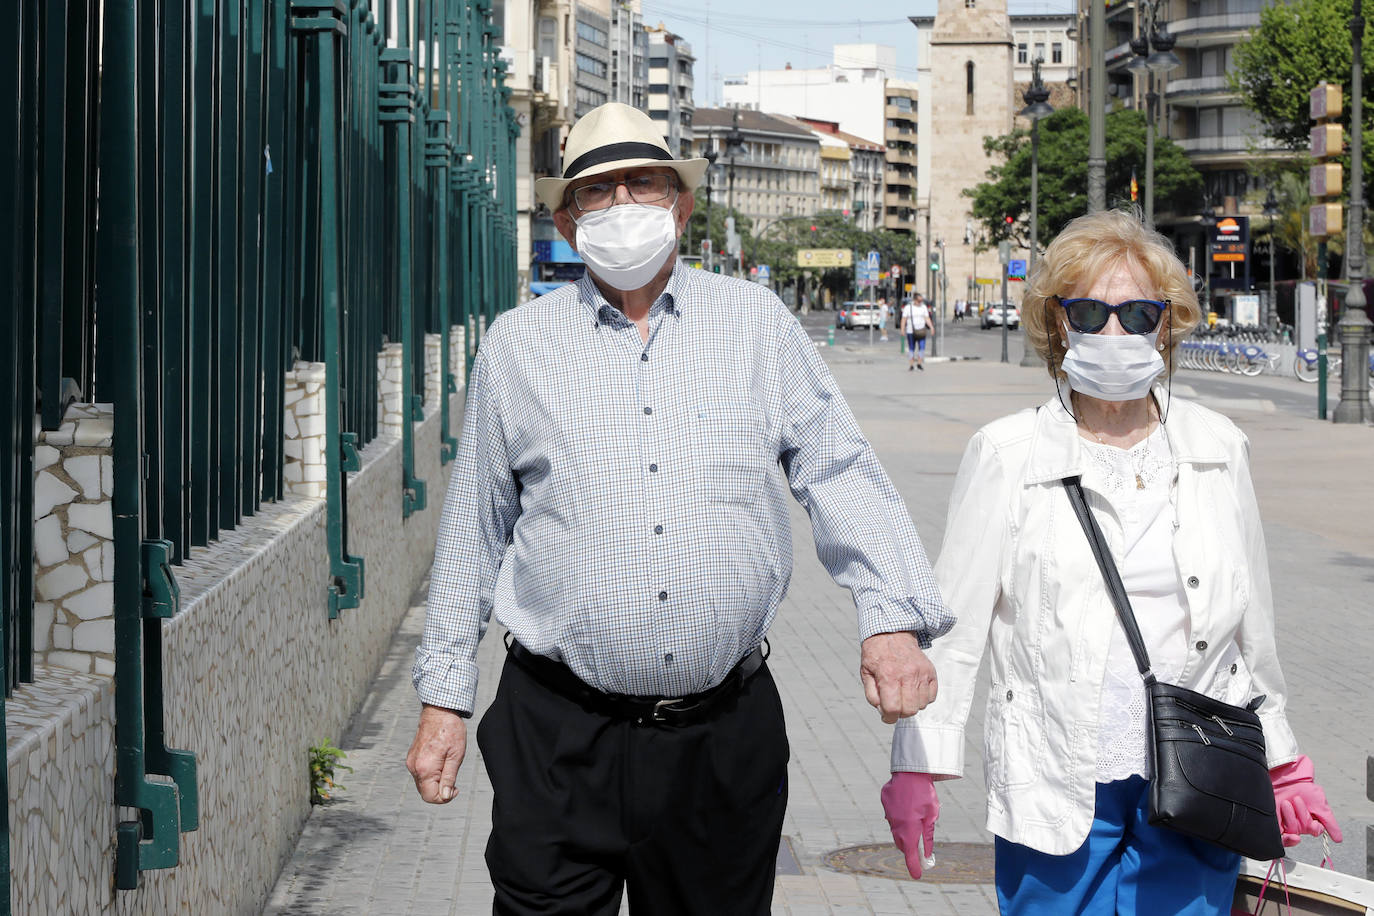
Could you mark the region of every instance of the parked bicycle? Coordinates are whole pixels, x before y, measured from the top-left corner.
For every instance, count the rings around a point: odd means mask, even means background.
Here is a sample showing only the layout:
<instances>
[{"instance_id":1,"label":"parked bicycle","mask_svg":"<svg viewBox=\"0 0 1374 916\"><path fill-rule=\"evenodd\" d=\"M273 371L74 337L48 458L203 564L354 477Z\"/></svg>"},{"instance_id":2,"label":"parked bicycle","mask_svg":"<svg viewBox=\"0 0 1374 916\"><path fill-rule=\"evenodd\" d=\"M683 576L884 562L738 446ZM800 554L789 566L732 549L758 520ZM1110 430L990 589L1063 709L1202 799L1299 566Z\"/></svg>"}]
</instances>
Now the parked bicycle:
<instances>
[{"instance_id":1,"label":"parked bicycle","mask_svg":"<svg viewBox=\"0 0 1374 916\"><path fill-rule=\"evenodd\" d=\"M1318 378L1318 351L1314 349L1304 348L1298 350L1295 356L1293 370L1296 377L1305 382L1316 382ZM1342 359L1339 349L1330 347L1327 351L1327 368L1328 378L1339 377L1342 365ZM1370 387L1374 390L1374 353L1370 353L1368 365L1368 378Z\"/></svg>"}]
</instances>

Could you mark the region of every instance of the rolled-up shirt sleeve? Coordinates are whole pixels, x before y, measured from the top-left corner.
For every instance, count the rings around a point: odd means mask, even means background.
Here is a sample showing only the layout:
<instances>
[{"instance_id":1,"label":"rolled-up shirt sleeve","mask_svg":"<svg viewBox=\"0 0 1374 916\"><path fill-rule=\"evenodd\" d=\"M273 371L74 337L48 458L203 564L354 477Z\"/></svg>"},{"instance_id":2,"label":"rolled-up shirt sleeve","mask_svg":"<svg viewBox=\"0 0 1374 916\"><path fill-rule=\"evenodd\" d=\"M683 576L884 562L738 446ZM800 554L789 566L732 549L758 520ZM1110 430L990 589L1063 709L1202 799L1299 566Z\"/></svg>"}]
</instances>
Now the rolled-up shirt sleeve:
<instances>
[{"instance_id":1,"label":"rolled-up shirt sleeve","mask_svg":"<svg viewBox=\"0 0 1374 916\"><path fill-rule=\"evenodd\" d=\"M783 337L779 357L784 416L780 460L793 494L811 518L818 558L838 584L851 590L856 604L860 640L879 633L911 631L923 647L950 629L955 620L942 599L923 546L904 503L877 458L811 340L798 323L791 321Z\"/></svg>"},{"instance_id":2,"label":"rolled-up shirt sleeve","mask_svg":"<svg viewBox=\"0 0 1374 916\"><path fill-rule=\"evenodd\" d=\"M476 651L492 614L495 583L520 510L518 484L512 472L502 422L498 387L484 349L474 363L458 452L452 470L439 528L427 603L425 625L412 670L412 682L422 702L472 715L478 678Z\"/></svg>"}]
</instances>

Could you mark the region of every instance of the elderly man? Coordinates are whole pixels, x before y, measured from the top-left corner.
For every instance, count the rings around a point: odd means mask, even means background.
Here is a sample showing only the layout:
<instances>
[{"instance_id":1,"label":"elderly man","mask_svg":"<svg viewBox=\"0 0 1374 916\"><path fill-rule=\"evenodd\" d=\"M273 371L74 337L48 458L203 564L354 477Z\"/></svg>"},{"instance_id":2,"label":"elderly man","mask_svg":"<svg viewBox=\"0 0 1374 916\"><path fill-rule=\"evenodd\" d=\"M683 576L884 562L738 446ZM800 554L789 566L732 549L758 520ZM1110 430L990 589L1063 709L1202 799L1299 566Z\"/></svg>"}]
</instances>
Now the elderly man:
<instances>
[{"instance_id":1,"label":"elderly man","mask_svg":"<svg viewBox=\"0 0 1374 916\"><path fill-rule=\"evenodd\" d=\"M477 736L496 795L487 857L498 914L615 914L626 886L633 912L656 914L767 914L786 799L788 747L779 695L766 664L765 636L790 578L792 547L778 469L811 517L820 559L857 602L863 689L886 722L913 715L933 699L937 680L921 648L952 626L909 516L807 335L777 297L761 286L685 267L676 254L707 160L675 160L650 118L631 107L610 102L586 114L567 136L562 177L538 179L535 193L588 266L584 279L517 308L492 323L474 365L460 449L441 522L423 635L412 676L424 709L406 762L425 801L450 802L466 748L466 720L474 711L477 645L493 615L510 632L501 680Z\"/></svg>"}]
</instances>

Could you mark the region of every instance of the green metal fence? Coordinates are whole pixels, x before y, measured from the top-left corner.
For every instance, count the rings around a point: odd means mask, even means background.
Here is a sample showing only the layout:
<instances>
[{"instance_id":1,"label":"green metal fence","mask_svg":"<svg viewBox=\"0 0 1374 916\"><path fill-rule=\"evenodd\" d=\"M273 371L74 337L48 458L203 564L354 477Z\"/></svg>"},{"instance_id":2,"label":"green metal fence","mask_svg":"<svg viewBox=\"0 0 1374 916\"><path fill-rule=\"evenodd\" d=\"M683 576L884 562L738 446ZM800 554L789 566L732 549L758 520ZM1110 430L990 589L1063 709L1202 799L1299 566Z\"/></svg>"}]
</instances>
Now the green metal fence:
<instances>
[{"instance_id":1,"label":"green metal fence","mask_svg":"<svg viewBox=\"0 0 1374 916\"><path fill-rule=\"evenodd\" d=\"M283 494L284 377L298 359L325 364L328 555L320 571L332 618L362 598L365 566L347 544L347 472L358 468L358 449L378 434L376 357L387 339L403 344L403 482L398 497L406 516L425 505L425 482L415 477L413 423L423 417L425 334L441 334L441 392L456 391L456 368L448 365L450 327L467 326L469 362L482 328L515 298L514 123L488 0L37 0L18 4L0 48L0 169L0 243L12 307L0 314L8 386L0 396L0 542L6 694L33 678L33 424L55 430L71 399L111 403L115 414L114 463L117 803L143 809L141 820L119 824L117 885L135 887L141 870L176 865L181 831L195 829L198 814L194 755L166 747L163 734L161 619L177 613L175 565ZM447 396L440 398L443 461L456 453Z\"/></svg>"}]
</instances>

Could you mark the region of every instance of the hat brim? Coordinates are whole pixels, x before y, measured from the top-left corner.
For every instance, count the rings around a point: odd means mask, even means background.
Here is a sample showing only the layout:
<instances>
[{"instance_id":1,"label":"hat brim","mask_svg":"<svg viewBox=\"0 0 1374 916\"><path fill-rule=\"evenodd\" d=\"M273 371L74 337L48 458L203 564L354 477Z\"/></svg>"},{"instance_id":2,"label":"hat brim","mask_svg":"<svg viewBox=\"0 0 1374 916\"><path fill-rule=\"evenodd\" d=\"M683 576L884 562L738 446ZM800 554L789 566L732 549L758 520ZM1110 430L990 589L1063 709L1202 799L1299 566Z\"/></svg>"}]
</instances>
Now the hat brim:
<instances>
[{"instance_id":1,"label":"hat brim","mask_svg":"<svg viewBox=\"0 0 1374 916\"><path fill-rule=\"evenodd\" d=\"M552 211L562 208L565 191L572 181L629 168L648 167L664 167L672 169L677 174L683 190L692 191L700 184L709 163L705 157L681 160L665 160L646 158L632 158L602 163L582 171L573 179L546 177L536 179L534 189L536 200Z\"/></svg>"}]
</instances>

